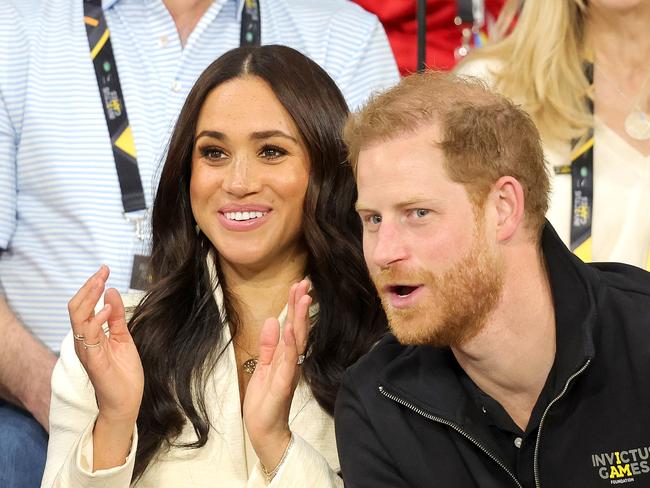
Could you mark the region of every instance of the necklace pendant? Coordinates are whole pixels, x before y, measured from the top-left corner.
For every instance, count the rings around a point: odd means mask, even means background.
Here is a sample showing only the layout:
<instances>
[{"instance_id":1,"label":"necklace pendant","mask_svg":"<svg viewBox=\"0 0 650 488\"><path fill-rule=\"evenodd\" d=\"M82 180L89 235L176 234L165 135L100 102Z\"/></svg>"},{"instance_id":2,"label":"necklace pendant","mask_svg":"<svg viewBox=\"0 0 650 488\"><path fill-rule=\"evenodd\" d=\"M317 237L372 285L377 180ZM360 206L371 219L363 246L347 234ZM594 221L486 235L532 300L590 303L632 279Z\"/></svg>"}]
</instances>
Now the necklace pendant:
<instances>
[{"instance_id":1,"label":"necklace pendant","mask_svg":"<svg viewBox=\"0 0 650 488\"><path fill-rule=\"evenodd\" d=\"M254 357L245 361L242 365L243 371L247 374L251 375L254 373L256 366L258 362L258 358Z\"/></svg>"},{"instance_id":2,"label":"necklace pendant","mask_svg":"<svg viewBox=\"0 0 650 488\"><path fill-rule=\"evenodd\" d=\"M631 138L642 141L650 139L650 116L641 110L633 110L626 118L624 122L624 128L626 132Z\"/></svg>"}]
</instances>

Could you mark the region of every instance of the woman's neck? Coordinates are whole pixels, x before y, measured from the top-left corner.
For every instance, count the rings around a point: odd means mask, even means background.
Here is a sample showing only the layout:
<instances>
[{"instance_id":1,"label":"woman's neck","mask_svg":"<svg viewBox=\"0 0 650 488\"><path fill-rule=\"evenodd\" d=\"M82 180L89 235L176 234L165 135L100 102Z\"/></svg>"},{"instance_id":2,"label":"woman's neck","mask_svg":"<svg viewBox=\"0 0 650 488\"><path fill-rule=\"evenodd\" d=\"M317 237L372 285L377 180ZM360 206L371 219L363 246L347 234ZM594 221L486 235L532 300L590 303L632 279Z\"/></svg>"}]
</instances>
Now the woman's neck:
<instances>
[{"instance_id":1,"label":"woman's neck","mask_svg":"<svg viewBox=\"0 0 650 488\"><path fill-rule=\"evenodd\" d=\"M242 342L246 345L256 344L260 329L265 319L278 316L287 303L289 289L293 283L300 281L304 277L307 261L307 251L301 247L273 260L273 262L260 268L233 265L223 260L220 261L221 270L230 294L234 296L237 301L233 304L239 319L240 325L237 335L242 337Z\"/></svg>"},{"instance_id":2,"label":"woman's neck","mask_svg":"<svg viewBox=\"0 0 650 488\"><path fill-rule=\"evenodd\" d=\"M617 69L624 76L640 72L647 72L648 66L648 54L650 50L650 1L640 1L636 6L628 9L607 9L590 3L587 21L587 41L594 51L594 55L597 60Z\"/></svg>"},{"instance_id":3,"label":"woman's neck","mask_svg":"<svg viewBox=\"0 0 650 488\"><path fill-rule=\"evenodd\" d=\"M650 154L650 140L640 138L637 134L642 128L630 125L630 121L642 120L642 113L650 113L650 100L648 96L650 89L650 65L648 58L650 47L650 2L644 1L632 8L626 10L618 9L607 9L591 4L587 26L587 43L593 49L594 71L594 89L595 115L632 147L644 156Z\"/></svg>"}]
</instances>

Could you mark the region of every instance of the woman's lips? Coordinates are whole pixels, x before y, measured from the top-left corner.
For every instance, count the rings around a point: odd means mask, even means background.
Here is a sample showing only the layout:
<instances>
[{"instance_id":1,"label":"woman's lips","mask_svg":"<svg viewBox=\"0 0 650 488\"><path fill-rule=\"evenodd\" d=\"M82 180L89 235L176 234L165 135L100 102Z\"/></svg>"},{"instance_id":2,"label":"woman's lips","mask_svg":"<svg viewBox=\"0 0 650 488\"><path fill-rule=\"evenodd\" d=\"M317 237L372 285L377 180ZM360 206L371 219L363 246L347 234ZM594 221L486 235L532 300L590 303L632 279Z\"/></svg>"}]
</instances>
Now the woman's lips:
<instances>
[{"instance_id":1,"label":"woman's lips","mask_svg":"<svg viewBox=\"0 0 650 488\"><path fill-rule=\"evenodd\" d=\"M247 210L240 210L245 207L240 207L236 210L231 207L218 212L218 220L225 229L236 232L240 231L250 231L259 228L269 220L272 210L268 209L264 210L255 210L251 207Z\"/></svg>"}]
</instances>

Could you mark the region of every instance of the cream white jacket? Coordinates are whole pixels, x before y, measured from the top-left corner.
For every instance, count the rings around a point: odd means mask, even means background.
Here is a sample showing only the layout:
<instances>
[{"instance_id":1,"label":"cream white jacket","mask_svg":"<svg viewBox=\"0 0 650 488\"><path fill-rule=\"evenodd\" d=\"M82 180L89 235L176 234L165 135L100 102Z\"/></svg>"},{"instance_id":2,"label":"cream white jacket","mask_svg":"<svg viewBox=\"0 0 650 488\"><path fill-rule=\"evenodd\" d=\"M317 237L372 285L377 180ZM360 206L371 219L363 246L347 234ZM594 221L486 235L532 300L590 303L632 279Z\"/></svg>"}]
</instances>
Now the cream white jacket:
<instances>
[{"instance_id":1,"label":"cream white jacket","mask_svg":"<svg viewBox=\"0 0 650 488\"><path fill-rule=\"evenodd\" d=\"M234 349L231 342L218 363L211 378L206 396L206 403L212 427L207 444L199 449L185 449L175 448L158 454L135 486L139 488L218 487L239 487L254 488L268 486L243 424ZM98 410L92 385L74 350L73 338L70 332L62 343L61 354L53 372L48 453L42 487L126 488L130 486L138 437L136 428L129 456L123 466L92 472L93 453L92 432ZM289 424L294 437L294 442L281 468L268 487L342 487L344 482L335 474L340 470L336 447L333 419L319 406L305 382L300 381L294 396L290 412ZM181 433L180 442L197 439L189 422ZM125 295L125 305L134 304L139 297L132 295ZM224 327L225 342L230 342L229 327ZM282 325L286 316L286 306L279 319Z\"/></svg>"}]
</instances>

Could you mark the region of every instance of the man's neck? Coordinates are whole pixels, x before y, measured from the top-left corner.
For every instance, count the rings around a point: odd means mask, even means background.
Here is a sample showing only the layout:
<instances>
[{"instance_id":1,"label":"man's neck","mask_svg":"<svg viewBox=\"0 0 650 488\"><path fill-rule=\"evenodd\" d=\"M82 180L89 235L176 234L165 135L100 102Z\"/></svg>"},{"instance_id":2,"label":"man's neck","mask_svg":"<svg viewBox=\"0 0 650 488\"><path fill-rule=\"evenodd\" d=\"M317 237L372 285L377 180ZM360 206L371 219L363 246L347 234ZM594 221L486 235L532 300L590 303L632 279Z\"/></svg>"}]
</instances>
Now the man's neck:
<instances>
[{"instance_id":1,"label":"man's neck","mask_svg":"<svg viewBox=\"0 0 650 488\"><path fill-rule=\"evenodd\" d=\"M176 25L180 40L182 45L185 45L190 35L203 15L208 9L213 0L163 0L164 3Z\"/></svg>"},{"instance_id":2,"label":"man's neck","mask_svg":"<svg viewBox=\"0 0 650 488\"><path fill-rule=\"evenodd\" d=\"M550 286L544 264L536 251L528 251L506 264L503 293L498 306L481 332L462 346L452 348L454 355L462 368L480 389L500 403L519 427L525 430L536 402L542 390L554 361L556 348L554 308Z\"/></svg>"}]
</instances>

